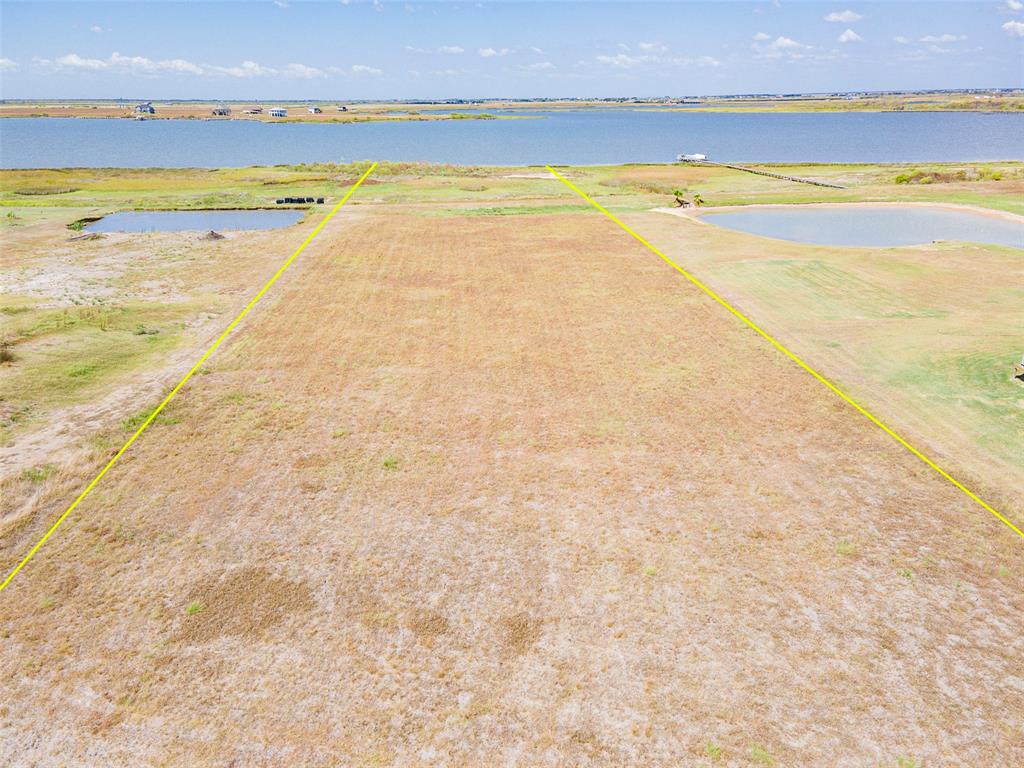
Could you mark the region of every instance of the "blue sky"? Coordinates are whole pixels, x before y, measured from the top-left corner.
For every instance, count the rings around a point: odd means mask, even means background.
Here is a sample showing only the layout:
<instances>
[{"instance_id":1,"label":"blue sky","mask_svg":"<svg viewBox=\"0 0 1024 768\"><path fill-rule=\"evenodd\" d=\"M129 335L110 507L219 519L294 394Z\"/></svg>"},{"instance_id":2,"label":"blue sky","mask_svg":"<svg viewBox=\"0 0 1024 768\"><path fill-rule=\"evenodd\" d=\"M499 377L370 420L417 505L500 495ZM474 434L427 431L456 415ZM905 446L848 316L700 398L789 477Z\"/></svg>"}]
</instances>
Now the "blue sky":
<instances>
[{"instance_id":1,"label":"blue sky","mask_svg":"<svg viewBox=\"0 0 1024 768\"><path fill-rule=\"evenodd\" d=\"M699 95L710 94L981 87L1024 86L1024 0L989 2L650 2L388 2L384 0L172 2L4 2L0 6L0 94L6 98L88 98L321 99Z\"/></svg>"}]
</instances>

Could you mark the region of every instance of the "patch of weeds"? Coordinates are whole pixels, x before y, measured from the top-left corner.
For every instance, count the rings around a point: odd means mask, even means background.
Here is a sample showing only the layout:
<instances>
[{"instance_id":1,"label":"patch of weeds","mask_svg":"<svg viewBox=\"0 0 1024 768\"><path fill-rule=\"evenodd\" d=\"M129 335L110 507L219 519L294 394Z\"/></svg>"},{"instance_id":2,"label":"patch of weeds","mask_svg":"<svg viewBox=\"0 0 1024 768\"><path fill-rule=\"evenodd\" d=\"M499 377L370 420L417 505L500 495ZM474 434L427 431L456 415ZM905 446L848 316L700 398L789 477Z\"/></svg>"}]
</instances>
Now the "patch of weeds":
<instances>
[{"instance_id":1,"label":"patch of weeds","mask_svg":"<svg viewBox=\"0 0 1024 768\"><path fill-rule=\"evenodd\" d=\"M122 420L121 425L122 430L126 432L134 432L145 423L155 409L146 409ZM163 411L152 422L164 425L171 425L180 423L180 418Z\"/></svg>"},{"instance_id":2,"label":"patch of weeds","mask_svg":"<svg viewBox=\"0 0 1024 768\"><path fill-rule=\"evenodd\" d=\"M898 756L896 760L897 768L922 768L921 763L906 757Z\"/></svg>"},{"instance_id":3,"label":"patch of weeds","mask_svg":"<svg viewBox=\"0 0 1024 768\"><path fill-rule=\"evenodd\" d=\"M396 470L398 467L398 459L392 456L388 456L383 459L383 465L385 469L390 470Z\"/></svg>"},{"instance_id":4,"label":"patch of weeds","mask_svg":"<svg viewBox=\"0 0 1024 768\"><path fill-rule=\"evenodd\" d=\"M46 596L41 599L39 606L43 610L47 610L51 608L55 605L55 599L51 596Z\"/></svg>"},{"instance_id":5,"label":"patch of weeds","mask_svg":"<svg viewBox=\"0 0 1024 768\"><path fill-rule=\"evenodd\" d=\"M857 553L857 547L853 542L846 539L842 539L837 543L836 550L839 555L846 556L851 556Z\"/></svg>"},{"instance_id":6,"label":"patch of weeds","mask_svg":"<svg viewBox=\"0 0 1024 768\"><path fill-rule=\"evenodd\" d=\"M139 322L132 334L141 336L146 335L155 335L161 332L157 329L148 328L143 324Z\"/></svg>"},{"instance_id":7,"label":"patch of weeds","mask_svg":"<svg viewBox=\"0 0 1024 768\"><path fill-rule=\"evenodd\" d=\"M186 610L186 614L190 616L195 615L203 611L204 607L202 603L198 601L193 601L187 606Z\"/></svg>"},{"instance_id":8,"label":"patch of weeds","mask_svg":"<svg viewBox=\"0 0 1024 768\"><path fill-rule=\"evenodd\" d=\"M704 744L704 750L706 755L713 760L717 760L721 758L723 754L723 749L709 740Z\"/></svg>"},{"instance_id":9,"label":"patch of weeds","mask_svg":"<svg viewBox=\"0 0 1024 768\"><path fill-rule=\"evenodd\" d=\"M909 579L913 578L914 574L913 570L907 567L898 569L897 573L902 577Z\"/></svg>"},{"instance_id":10,"label":"patch of weeds","mask_svg":"<svg viewBox=\"0 0 1024 768\"><path fill-rule=\"evenodd\" d=\"M1010 570L1005 566L1001 565L997 570L997 575L1001 578L1006 578L1010 576Z\"/></svg>"},{"instance_id":11,"label":"patch of weeds","mask_svg":"<svg viewBox=\"0 0 1024 768\"><path fill-rule=\"evenodd\" d=\"M89 377L97 371L98 366L91 364L84 364L69 367L66 371L66 376L73 378L85 378Z\"/></svg>"},{"instance_id":12,"label":"patch of weeds","mask_svg":"<svg viewBox=\"0 0 1024 768\"><path fill-rule=\"evenodd\" d=\"M771 756L767 749L760 745L756 744L751 744L751 758L758 763L766 766L770 766L774 764L774 760Z\"/></svg>"},{"instance_id":13,"label":"patch of weeds","mask_svg":"<svg viewBox=\"0 0 1024 768\"><path fill-rule=\"evenodd\" d=\"M648 577L653 577L657 572L656 568L652 565L648 565L643 568L643 574Z\"/></svg>"},{"instance_id":14,"label":"patch of weeds","mask_svg":"<svg viewBox=\"0 0 1024 768\"><path fill-rule=\"evenodd\" d=\"M23 471L21 475L22 479L29 482L38 483L42 482L52 475L55 470L54 465L45 465L29 468Z\"/></svg>"},{"instance_id":15,"label":"patch of weeds","mask_svg":"<svg viewBox=\"0 0 1024 768\"><path fill-rule=\"evenodd\" d=\"M346 437L348 435L348 431L343 428L339 428L332 431L331 437L335 439Z\"/></svg>"},{"instance_id":16,"label":"patch of weeds","mask_svg":"<svg viewBox=\"0 0 1024 768\"><path fill-rule=\"evenodd\" d=\"M15 361L16 357L13 351L13 344L9 339L5 338L0 341L0 363L6 363Z\"/></svg>"},{"instance_id":17,"label":"patch of weeds","mask_svg":"<svg viewBox=\"0 0 1024 768\"><path fill-rule=\"evenodd\" d=\"M149 418L153 411L153 409L147 409L124 419L121 424L122 430L128 432L133 432L139 428Z\"/></svg>"}]
</instances>

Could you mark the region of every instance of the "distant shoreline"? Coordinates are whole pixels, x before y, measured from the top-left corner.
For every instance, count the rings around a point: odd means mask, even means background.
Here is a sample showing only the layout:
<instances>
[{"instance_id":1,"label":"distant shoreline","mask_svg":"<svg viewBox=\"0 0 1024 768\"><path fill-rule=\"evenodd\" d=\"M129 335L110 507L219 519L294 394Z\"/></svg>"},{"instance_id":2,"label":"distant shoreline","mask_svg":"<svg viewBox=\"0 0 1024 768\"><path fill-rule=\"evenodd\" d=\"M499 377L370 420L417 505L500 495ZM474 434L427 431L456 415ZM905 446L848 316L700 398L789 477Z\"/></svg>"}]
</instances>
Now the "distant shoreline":
<instances>
[{"instance_id":1,"label":"distant shoreline","mask_svg":"<svg viewBox=\"0 0 1024 768\"><path fill-rule=\"evenodd\" d=\"M869 93L782 95L760 95L713 97L591 99L500 99L416 101L245 100L165 100L137 101L122 99L38 99L0 100L0 117L103 117L134 118L136 106L151 103L156 113L139 115L145 119L199 119L342 123L386 121L408 121L512 119L527 117L516 112L553 113L572 111L593 111L759 113L866 113L899 112L932 113L941 112L1024 113L1024 90L968 90L944 92ZM270 117L268 113L273 107L288 110L286 117ZM228 108L229 115L213 115L214 109ZM243 114L252 107L261 107L261 114ZM310 113L309 109L320 109L320 113ZM498 111L503 114L489 114L488 110Z\"/></svg>"}]
</instances>

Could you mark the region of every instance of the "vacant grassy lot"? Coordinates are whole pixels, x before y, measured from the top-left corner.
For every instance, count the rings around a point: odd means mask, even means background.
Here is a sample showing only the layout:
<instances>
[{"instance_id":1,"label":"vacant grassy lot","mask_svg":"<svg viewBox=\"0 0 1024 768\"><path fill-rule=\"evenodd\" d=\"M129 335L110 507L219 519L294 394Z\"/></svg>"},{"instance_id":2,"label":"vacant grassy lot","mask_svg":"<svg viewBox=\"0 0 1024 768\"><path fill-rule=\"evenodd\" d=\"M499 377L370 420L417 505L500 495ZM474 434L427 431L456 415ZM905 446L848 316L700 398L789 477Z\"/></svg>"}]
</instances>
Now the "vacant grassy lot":
<instances>
[{"instance_id":1,"label":"vacant grassy lot","mask_svg":"<svg viewBox=\"0 0 1024 768\"><path fill-rule=\"evenodd\" d=\"M724 312L627 235L535 170L442 169L386 166L326 228L235 334L0 597L0 763L22 765L308 765L979 766L1023 763L1024 546L1016 536ZM572 170L574 179L901 430L920 440L1019 520L1021 393L999 361L1016 329L1020 255L1006 249L955 245L864 252L766 242L651 210L676 186L716 201L799 200L818 191L703 168L630 167ZM0 565L6 574L149 409L316 222L216 241L155 234L69 242L64 226L94 203L47 201L3 229L4 268L18 280L3 302L5 327L19 329L2 381L4 397L36 405L30 420L10 426L8 451L34 446L41 458L5 477L0 510ZM842 174L863 198L898 199L897 168L800 168L802 175ZM147 205L149 192L175 200L213 192L153 171L146 184L95 205ZM61 365L87 367L116 353L128 358L79 376L57 376L44 355L85 340ZM956 181L974 201L1015 196L1016 180ZM357 168L331 168L320 187L332 200ZM244 169L251 179L296 178L310 169ZM50 296L40 274L58 283L80 274L82 288ZM119 392L97 419L61 424ZM44 179L6 173L5 190ZM123 184L113 170L97 184Z\"/></svg>"}]
</instances>

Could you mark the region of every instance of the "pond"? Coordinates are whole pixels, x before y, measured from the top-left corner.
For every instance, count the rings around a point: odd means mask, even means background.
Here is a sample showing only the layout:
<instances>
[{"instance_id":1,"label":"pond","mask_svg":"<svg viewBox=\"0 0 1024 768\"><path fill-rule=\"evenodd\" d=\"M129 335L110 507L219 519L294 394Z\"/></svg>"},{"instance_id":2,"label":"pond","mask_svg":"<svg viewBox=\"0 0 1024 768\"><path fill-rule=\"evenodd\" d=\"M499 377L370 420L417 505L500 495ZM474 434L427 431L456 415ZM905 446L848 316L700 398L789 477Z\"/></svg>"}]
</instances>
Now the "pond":
<instances>
[{"instance_id":1,"label":"pond","mask_svg":"<svg viewBox=\"0 0 1024 768\"><path fill-rule=\"evenodd\" d=\"M296 223L304 217L306 211L293 209L277 210L207 210L185 211L125 211L113 213L87 225L85 229L91 232L170 232L193 231L264 230L286 227Z\"/></svg>"},{"instance_id":2,"label":"pond","mask_svg":"<svg viewBox=\"0 0 1024 768\"><path fill-rule=\"evenodd\" d=\"M850 206L819 206L763 207L702 215L705 221L722 227L765 237L821 245L863 247L891 247L923 244L935 241L959 241L995 244L1024 249L1024 224L995 216L935 207L854 205Z\"/></svg>"}]
</instances>

